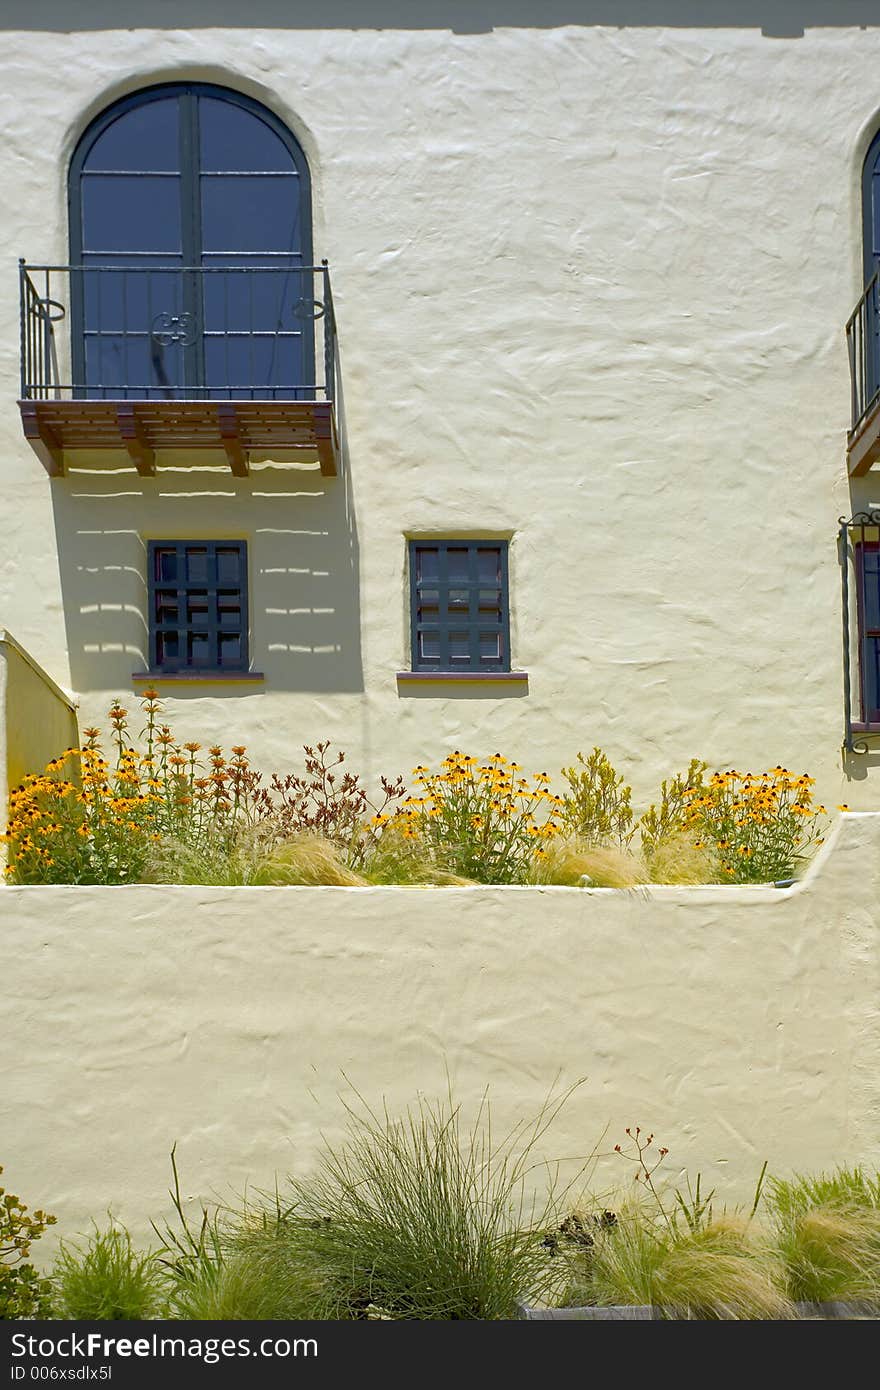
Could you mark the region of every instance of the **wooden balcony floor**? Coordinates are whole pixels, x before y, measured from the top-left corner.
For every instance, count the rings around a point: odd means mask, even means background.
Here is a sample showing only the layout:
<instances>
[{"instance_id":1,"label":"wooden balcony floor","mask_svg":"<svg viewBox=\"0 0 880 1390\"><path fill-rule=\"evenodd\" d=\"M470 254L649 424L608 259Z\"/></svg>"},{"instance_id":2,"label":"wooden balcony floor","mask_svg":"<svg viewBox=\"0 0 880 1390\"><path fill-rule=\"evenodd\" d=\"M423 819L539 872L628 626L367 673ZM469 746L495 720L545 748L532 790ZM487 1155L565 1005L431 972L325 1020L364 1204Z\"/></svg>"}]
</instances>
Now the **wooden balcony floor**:
<instances>
[{"instance_id":1,"label":"wooden balcony floor","mask_svg":"<svg viewBox=\"0 0 880 1390\"><path fill-rule=\"evenodd\" d=\"M337 424L332 402L262 400L218 401L194 400L51 400L19 400L25 436L51 476L63 475L69 462L67 455L73 450L118 451L126 455L140 474L153 477L156 471L156 450L222 450L234 476L248 476L250 452L309 451L318 456L322 475L337 476L339 451Z\"/></svg>"}]
</instances>

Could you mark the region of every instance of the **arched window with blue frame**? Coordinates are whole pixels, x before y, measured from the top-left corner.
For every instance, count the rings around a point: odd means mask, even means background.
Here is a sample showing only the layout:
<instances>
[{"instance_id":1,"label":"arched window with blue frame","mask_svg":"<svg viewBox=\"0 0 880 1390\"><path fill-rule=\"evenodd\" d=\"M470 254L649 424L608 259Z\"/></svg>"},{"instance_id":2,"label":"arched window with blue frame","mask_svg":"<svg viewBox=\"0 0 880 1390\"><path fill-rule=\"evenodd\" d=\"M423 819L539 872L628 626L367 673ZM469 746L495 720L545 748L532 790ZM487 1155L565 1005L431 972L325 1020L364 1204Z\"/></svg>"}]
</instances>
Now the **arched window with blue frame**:
<instances>
[{"instance_id":1,"label":"arched window with blue frame","mask_svg":"<svg viewBox=\"0 0 880 1390\"><path fill-rule=\"evenodd\" d=\"M315 388L310 177L304 153L289 129L263 105L233 90L202 83L174 83L146 88L115 103L92 122L77 146L69 172L73 394L98 399L308 400Z\"/></svg>"},{"instance_id":2,"label":"arched window with blue frame","mask_svg":"<svg viewBox=\"0 0 880 1390\"><path fill-rule=\"evenodd\" d=\"M862 188L863 229L864 313L853 338L852 324L848 327L851 357L855 352L854 373L854 388L859 399L854 404L854 427L870 410L880 390L880 299L878 293L880 265L880 130L870 145L863 167Z\"/></svg>"}]
</instances>

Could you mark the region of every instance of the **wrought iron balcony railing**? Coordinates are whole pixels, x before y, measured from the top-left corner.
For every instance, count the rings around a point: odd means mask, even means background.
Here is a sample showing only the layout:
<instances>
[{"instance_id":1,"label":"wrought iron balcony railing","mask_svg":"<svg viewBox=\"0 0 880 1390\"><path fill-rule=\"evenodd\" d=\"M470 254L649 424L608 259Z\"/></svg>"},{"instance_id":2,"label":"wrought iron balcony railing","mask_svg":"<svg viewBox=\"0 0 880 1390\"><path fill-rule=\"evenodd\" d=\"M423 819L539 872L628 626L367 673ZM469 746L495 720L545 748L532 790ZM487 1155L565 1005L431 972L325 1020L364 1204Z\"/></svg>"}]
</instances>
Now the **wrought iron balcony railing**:
<instances>
[{"instance_id":1,"label":"wrought iron balcony railing","mask_svg":"<svg viewBox=\"0 0 880 1390\"><path fill-rule=\"evenodd\" d=\"M51 472L63 471L65 453L72 449L125 448L142 471L153 471L155 448L224 447L235 472L245 471L249 450L314 449L325 472L336 472L337 335L328 265L290 268L288 256L256 258L230 257L227 266L181 267L168 258L150 256L148 265L133 263L134 257L108 256L105 263L74 266L33 266L20 262L21 314L21 407L26 433Z\"/></svg>"},{"instance_id":2,"label":"wrought iron balcony railing","mask_svg":"<svg viewBox=\"0 0 880 1390\"><path fill-rule=\"evenodd\" d=\"M848 321L846 327L851 379L851 425L848 442L849 468L852 474L865 472L880 455L880 270L873 275Z\"/></svg>"}]
</instances>

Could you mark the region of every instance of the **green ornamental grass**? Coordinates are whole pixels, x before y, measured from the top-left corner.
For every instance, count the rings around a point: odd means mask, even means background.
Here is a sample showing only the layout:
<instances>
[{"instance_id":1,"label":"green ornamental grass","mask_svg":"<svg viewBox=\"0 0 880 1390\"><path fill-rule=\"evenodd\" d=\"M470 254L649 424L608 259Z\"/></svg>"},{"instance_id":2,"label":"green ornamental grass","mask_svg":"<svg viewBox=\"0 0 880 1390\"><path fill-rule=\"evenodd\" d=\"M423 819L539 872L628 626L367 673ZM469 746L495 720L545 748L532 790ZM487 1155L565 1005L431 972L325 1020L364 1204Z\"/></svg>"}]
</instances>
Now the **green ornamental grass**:
<instances>
[{"instance_id":1,"label":"green ornamental grass","mask_svg":"<svg viewBox=\"0 0 880 1390\"><path fill-rule=\"evenodd\" d=\"M102 1231L97 1228L84 1244L62 1242L51 1278L54 1308L59 1317L72 1320L143 1320L159 1316L164 1305L165 1289L161 1267L155 1254L151 1252L139 1253L134 1249L128 1231L114 1224Z\"/></svg>"}]
</instances>

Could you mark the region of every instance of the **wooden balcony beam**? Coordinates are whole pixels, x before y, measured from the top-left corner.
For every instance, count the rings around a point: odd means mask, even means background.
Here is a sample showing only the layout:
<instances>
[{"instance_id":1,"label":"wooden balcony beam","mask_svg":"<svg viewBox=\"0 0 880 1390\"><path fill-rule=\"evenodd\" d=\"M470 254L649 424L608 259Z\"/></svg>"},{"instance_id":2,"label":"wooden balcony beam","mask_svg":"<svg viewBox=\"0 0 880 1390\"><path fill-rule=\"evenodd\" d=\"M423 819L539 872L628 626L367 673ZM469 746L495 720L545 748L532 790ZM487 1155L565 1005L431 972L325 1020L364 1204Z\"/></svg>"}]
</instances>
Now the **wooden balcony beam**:
<instances>
[{"instance_id":1,"label":"wooden balcony beam","mask_svg":"<svg viewBox=\"0 0 880 1390\"><path fill-rule=\"evenodd\" d=\"M242 444L236 407L233 402L220 402L217 406L217 416L220 435L225 450L232 474L237 477L247 477L249 473L249 463L247 454Z\"/></svg>"},{"instance_id":2,"label":"wooden balcony beam","mask_svg":"<svg viewBox=\"0 0 880 1390\"><path fill-rule=\"evenodd\" d=\"M136 415L133 403L124 402L117 405L116 412L117 425L125 448L135 464L137 471L142 476L151 477L156 475L155 455L147 440L142 427Z\"/></svg>"},{"instance_id":3,"label":"wooden balcony beam","mask_svg":"<svg viewBox=\"0 0 880 1390\"><path fill-rule=\"evenodd\" d=\"M20 405L24 434L49 476L63 476L65 471L62 447L56 435L39 417L35 401L22 401Z\"/></svg>"},{"instance_id":4,"label":"wooden balcony beam","mask_svg":"<svg viewBox=\"0 0 880 1390\"><path fill-rule=\"evenodd\" d=\"M321 474L325 476L335 477L338 473L338 449L332 403L328 402L316 403L314 408L313 421Z\"/></svg>"}]
</instances>

